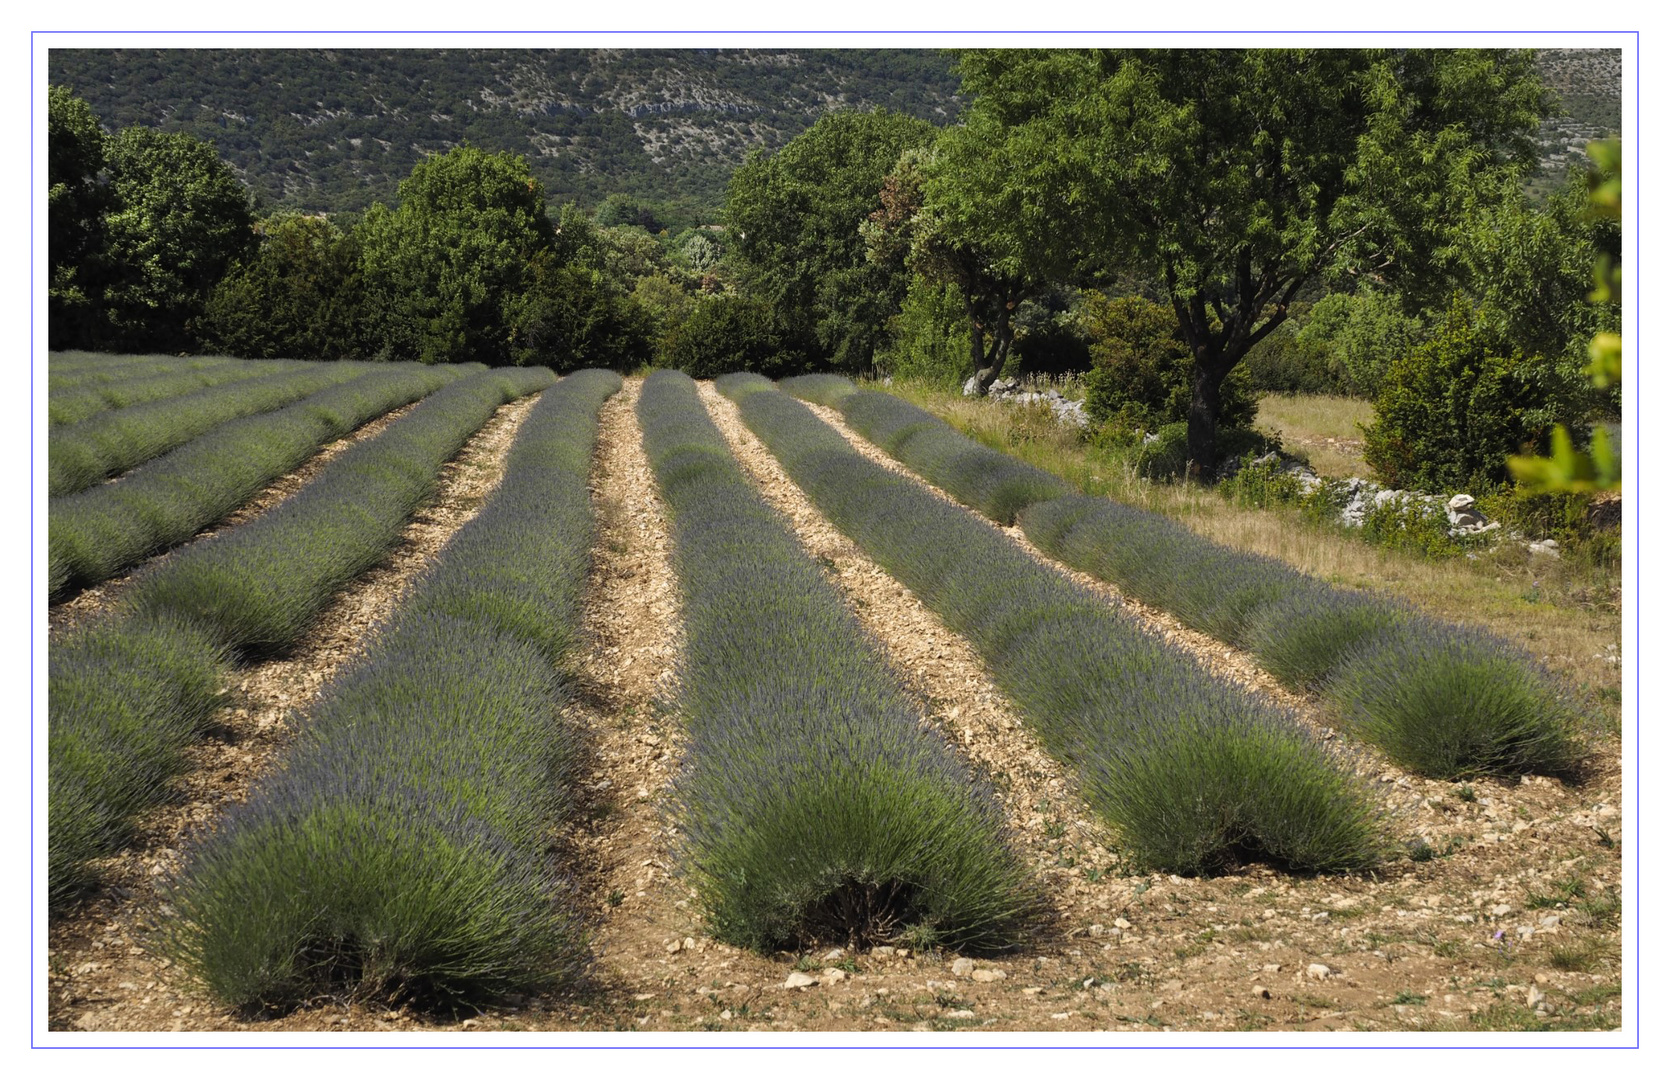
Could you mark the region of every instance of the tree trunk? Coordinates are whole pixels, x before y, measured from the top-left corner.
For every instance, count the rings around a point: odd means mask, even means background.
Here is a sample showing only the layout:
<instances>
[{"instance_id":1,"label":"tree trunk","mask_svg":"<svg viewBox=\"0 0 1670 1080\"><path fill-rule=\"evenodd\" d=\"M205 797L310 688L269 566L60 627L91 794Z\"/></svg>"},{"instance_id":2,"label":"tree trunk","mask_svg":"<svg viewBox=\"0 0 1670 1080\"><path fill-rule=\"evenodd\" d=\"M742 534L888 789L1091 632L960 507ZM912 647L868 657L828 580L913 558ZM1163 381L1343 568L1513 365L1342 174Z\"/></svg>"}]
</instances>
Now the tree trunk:
<instances>
[{"instance_id":1,"label":"tree trunk","mask_svg":"<svg viewBox=\"0 0 1670 1080\"><path fill-rule=\"evenodd\" d=\"M1217 459L1217 431L1220 412L1222 383L1233 365L1223 363L1219 357L1206 358L1197 353L1192 374L1192 395L1188 414L1187 447L1188 456L1187 475L1190 480L1203 481L1211 478Z\"/></svg>"},{"instance_id":2,"label":"tree trunk","mask_svg":"<svg viewBox=\"0 0 1670 1080\"><path fill-rule=\"evenodd\" d=\"M984 397L1001 374L1013 339L1013 329L1010 317L1013 307L1011 303L1000 312L997 326L993 330L989 349L982 349L983 330L976 323L973 333L973 358L976 368L976 375L965 386L965 395L973 387L973 396Z\"/></svg>"}]
</instances>

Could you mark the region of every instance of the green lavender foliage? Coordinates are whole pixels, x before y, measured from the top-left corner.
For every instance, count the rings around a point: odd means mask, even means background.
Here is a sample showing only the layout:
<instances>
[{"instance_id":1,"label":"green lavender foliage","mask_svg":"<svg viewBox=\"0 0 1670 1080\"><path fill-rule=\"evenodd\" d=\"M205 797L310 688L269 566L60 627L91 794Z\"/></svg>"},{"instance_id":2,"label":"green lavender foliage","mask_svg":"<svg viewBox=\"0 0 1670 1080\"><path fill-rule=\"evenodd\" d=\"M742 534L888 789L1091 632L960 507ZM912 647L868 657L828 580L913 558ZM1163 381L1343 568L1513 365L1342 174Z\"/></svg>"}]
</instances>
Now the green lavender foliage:
<instances>
[{"instance_id":1,"label":"green lavender foliage","mask_svg":"<svg viewBox=\"0 0 1670 1080\"><path fill-rule=\"evenodd\" d=\"M1026 869L1005 842L1003 816L994 797L938 735L930 732L862 628L781 519L761 498L733 460L686 375L668 371L650 376L638 406L645 446L672 519L674 563L683 599L685 646L679 669L687 743L676 791L676 814L694 886L715 936L755 950L910 939L987 952L1015 945L1038 914L1037 895Z\"/></svg>"},{"instance_id":2,"label":"green lavender foliage","mask_svg":"<svg viewBox=\"0 0 1670 1080\"><path fill-rule=\"evenodd\" d=\"M832 521L976 648L994 678L1029 721L1047 749L1076 770L1087 801L1119 831L1128 856L1140 863L1181 873L1212 873L1253 858L1313 872L1353 870L1374 865L1384 854L1382 814L1367 791L1330 749L1299 727L1291 716L1208 672L1093 594L1038 563L998 531L907 479L869 462L804 407L785 395L753 393L738 402L744 420L777 456L794 480Z\"/></svg>"},{"instance_id":3,"label":"green lavender foliage","mask_svg":"<svg viewBox=\"0 0 1670 1080\"><path fill-rule=\"evenodd\" d=\"M328 687L283 771L269 778L192 856L170 899L181 915L171 937L174 952L221 1001L249 1010L284 1010L322 995L377 996L433 1007L479 1007L503 996L574 988L588 967L583 921L550 844L551 831L570 810L582 735L558 714L571 692L558 669L579 639L580 605L595 531L588 484L599 408L622 385L618 374L592 370L569 376L547 392L525 420L507 460L504 476L482 512L456 534L414 586L370 651Z\"/></svg>"}]
</instances>

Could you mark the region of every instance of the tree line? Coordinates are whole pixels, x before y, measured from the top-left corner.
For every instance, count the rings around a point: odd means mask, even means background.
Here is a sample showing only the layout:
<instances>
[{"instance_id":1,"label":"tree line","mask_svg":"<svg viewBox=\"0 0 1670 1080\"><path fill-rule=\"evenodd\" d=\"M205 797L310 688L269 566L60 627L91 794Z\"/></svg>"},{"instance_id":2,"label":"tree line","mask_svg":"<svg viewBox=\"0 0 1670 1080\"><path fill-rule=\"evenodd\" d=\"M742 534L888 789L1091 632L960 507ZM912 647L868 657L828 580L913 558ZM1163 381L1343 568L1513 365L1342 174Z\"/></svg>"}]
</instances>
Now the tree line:
<instances>
[{"instance_id":1,"label":"tree line","mask_svg":"<svg viewBox=\"0 0 1670 1080\"><path fill-rule=\"evenodd\" d=\"M1186 423L1187 457L1203 473L1221 459L1220 427L1248 420L1253 388L1346 392L1386 402L1368 451L1378 470L1408 485L1504 481L1506 454L1544 447L1558 423L1577 431L1618 406L1616 385L1597 393L1585 373L1591 339L1618 326L1618 304L1592 297L1595 258L1618 253L1618 221L1591 212L1588 177L1578 172L1546 202L1527 196L1539 123L1557 110L1527 50L1019 50L963 50L956 59L966 105L959 124L941 130L890 113L831 114L775 154L756 153L733 175L726 208L741 287L768 306L776 332L801 346L804 364L964 380L983 394L1005 370L1087 370L1088 399L1102 418L1142 425Z\"/></svg>"},{"instance_id":2,"label":"tree line","mask_svg":"<svg viewBox=\"0 0 1670 1080\"><path fill-rule=\"evenodd\" d=\"M709 229L649 232L656 213L625 199L606 200L596 219L569 203L550 213L543 188L520 156L464 146L423 159L400 185L394 206L376 202L362 215L314 215L286 212L258 218L247 189L210 145L183 133L133 126L106 135L86 103L66 87L49 90L49 347L115 351L218 352L250 358L368 359L549 365L562 371L588 366L632 367L656 356L699 296L720 288L711 272L723 255L723 240Z\"/></svg>"},{"instance_id":3,"label":"tree line","mask_svg":"<svg viewBox=\"0 0 1670 1080\"><path fill-rule=\"evenodd\" d=\"M1084 371L1088 402L1106 437L1128 438L1178 424L1194 469L1209 473L1250 417L1256 389L1348 392L1384 402L1368 456L1393 482L1435 487L1506 480L1505 454L1544 450L1558 424L1582 445L1592 417L1618 409L1617 386L1597 392L1584 373L1591 339L1618 326L1618 303L1592 300L1594 260L1618 255L1618 221L1592 214L1584 175L1542 202L1525 195L1538 124L1556 108L1525 50L1008 50L957 52L963 114L951 128L885 110L830 112L776 152L754 151L729 179L722 226L668 229L666 209L616 194L589 216L570 204L553 211L524 158L463 146L418 161L392 202L355 215L256 214L238 178L207 143L133 126L106 135L83 100L56 86L49 97L52 347L526 364L678 367L700 378L742 368L774 376L819 370L926 377L984 392L1006 371Z\"/></svg>"}]
</instances>

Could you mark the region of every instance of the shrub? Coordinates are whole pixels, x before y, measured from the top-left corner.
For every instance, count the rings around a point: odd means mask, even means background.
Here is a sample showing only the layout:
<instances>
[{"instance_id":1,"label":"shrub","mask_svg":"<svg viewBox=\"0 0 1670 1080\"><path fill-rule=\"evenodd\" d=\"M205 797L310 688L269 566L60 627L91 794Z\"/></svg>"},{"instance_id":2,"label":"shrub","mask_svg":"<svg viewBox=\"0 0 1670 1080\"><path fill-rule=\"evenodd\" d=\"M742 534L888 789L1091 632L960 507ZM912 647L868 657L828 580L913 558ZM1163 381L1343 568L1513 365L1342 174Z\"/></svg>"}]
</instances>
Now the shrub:
<instances>
[{"instance_id":1,"label":"shrub","mask_svg":"<svg viewBox=\"0 0 1670 1080\"><path fill-rule=\"evenodd\" d=\"M229 270L209 293L203 315L193 326L206 347L244 357L302 357L318 361L363 355L361 337L366 321L362 281L358 271L358 234L346 234L326 217L281 212L257 224L260 248L249 257Z\"/></svg>"},{"instance_id":2,"label":"shrub","mask_svg":"<svg viewBox=\"0 0 1670 1080\"><path fill-rule=\"evenodd\" d=\"M783 340L773 322L771 311L764 305L740 296L718 296L700 299L688 316L664 341L656 362L679 370L695 378L713 378L724 373L738 371L756 372L774 378L797 373L802 362L791 344Z\"/></svg>"},{"instance_id":3,"label":"shrub","mask_svg":"<svg viewBox=\"0 0 1670 1080\"><path fill-rule=\"evenodd\" d=\"M1284 469L1282 460L1258 461L1259 455L1250 452L1243 455L1233 473L1215 485L1219 494L1238 505L1261 509L1279 505L1296 505L1303 501L1305 493L1296 475Z\"/></svg>"},{"instance_id":4,"label":"shrub","mask_svg":"<svg viewBox=\"0 0 1670 1080\"><path fill-rule=\"evenodd\" d=\"M546 258L537 261L529 290L511 306L511 360L520 365L543 365L561 373L588 367L630 369L651 360L651 330L656 318L630 297L619 294L598 271L572 266L553 267Z\"/></svg>"},{"instance_id":5,"label":"shrub","mask_svg":"<svg viewBox=\"0 0 1670 1080\"><path fill-rule=\"evenodd\" d=\"M1193 361L1187 349L1175 338L1176 318L1171 311L1138 295L1111 299L1091 290L1084 294L1083 317L1091 337L1090 354L1092 366L1085 379L1085 406L1091 422L1152 432L1174 423L1186 422L1192 394ZM1219 424L1223 428L1249 425L1256 411L1256 399L1250 389L1244 370L1238 365L1225 380L1221 389Z\"/></svg>"},{"instance_id":6,"label":"shrub","mask_svg":"<svg viewBox=\"0 0 1670 1080\"><path fill-rule=\"evenodd\" d=\"M1370 508L1364 516L1361 531L1362 539L1385 547L1417 553L1429 557L1437 557L1458 552L1469 542L1465 538L1451 537L1448 513L1442 502L1423 498L1414 493L1403 494L1383 501ZM1478 537L1472 543L1484 543L1484 537Z\"/></svg>"},{"instance_id":7,"label":"shrub","mask_svg":"<svg viewBox=\"0 0 1670 1080\"><path fill-rule=\"evenodd\" d=\"M1331 293L1313 305L1303 326L1295 333L1296 343L1308 351L1319 347L1329 355L1329 369L1343 368L1346 388L1335 392L1372 399L1378 395L1386 372L1394 360L1415 350L1425 338L1428 331L1423 319L1405 314L1396 296L1384 293L1365 291L1353 293Z\"/></svg>"},{"instance_id":8,"label":"shrub","mask_svg":"<svg viewBox=\"0 0 1670 1080\"><path fill-rule=\"evenodd\" d=\"M1255 393L1349 395L1356 389L1341 359L1324 342L1304 333L1300 323L1291 318L1279 326L1249 351L1243 360L1248 388Z\"/></svg>"},{"instance_id":9,"label":"shrub","mask_svg":"<svg viewBox=\"0 0 1670 1080\"><path fill-rule=\"evenodd\" d=\"M1144 442L1137 454L1134 465L1139 476L1152 480L1169 482L1181 479L1186 473L1188 463L1187 442L1187 422L1178 422L1165 425L1154 432L1154 438Z\"/></svg>"},{"instance_id":10,"label":"shrub","mask_svg":"<svg viewBox=\"0 0 1670 1080\"><path fill-rule=\"evenodd\" d=\"M876 367L895 378L917 380L936 386L958 389L975 372L969 341L968 317L956 285L934 285L913 275L899 312L887 320L888 339L877 351L874 360Z\"/></svg>"},{"instance_id":11,"label":"shrub","mask_svg":"<svg viewBox=\"0 0 1670 1080\"><path fill-rule=\"evenodd\" d=\"M1029 720L1048 751L1076 769L1089 804L1118 828L1132 861L1182 873L1209 873L1256 857L1305 870L1343 870L1371 865L1381 856L1380 819L1365 791L1324 748L1283 714L1201 668L1095 596L1037 563L1001 534L913 482L870 462L799 405L783 395L753 393L739 402L743 419L775 453L793 479L832 521L977 649L1000 686ZM1034 506L1022 519L1030 524L1040 509L1067 506L1050 531L1064 534L1090 500L1056 499Z\"/></svg>"},{"instance_id":12,"label":"shrub","mask_svg":"<svg viewBox=\"0 0 1670 1080\"><path fill-rule=\"evenodd\" d=\"M1375 403L1376 420L1365 429L1364 457L1382 481L1393 487L1438 491L1478 491L1496 487L1509 479L1505 460L1510 454L1545 453L1549 434L1557 421L1572 427L1578 416L1584 390L1582 374L1572 363L1519 355L1478 318L1470 306L1458 299L1430 341L1392 362ZM1580 438L1586 428L1574 427Z\"/></svg>"},{"instance_id":13,"label":"shrub","mask_svg":"<svg viewBox=\"0 0 1670 1080\"><path fill-rule=\"evenodd\" d=\"M508 994L571 988L587 964L581 920L567 910L547 837L570 806L580 734L557 715L569 692L553 672L578 639L580 605L594 533L588 485L598 406L621 385L614 373L588 370L562 381L530 412L507 459L504 478L481 513L457 533L419 580L371 650L329 687L284 771L269 778L192 857L170 900L181 916L171 932L174 951L222 1001L247 1008L283 1008L329 993L371 994L426 1004L470 1006Z\"/></svg>"},{"instance_id":14,"label":"shrub","mask_svg":"<svg viewBox=\"0 0 1670 1080\"><path fill-rule=\"evenodd\" d=\"M854 617L778 515L769 509L735 464L686 377L661 371L647 381L638 407L647 452L671 514L674 560L684 604L685 646L679 667L688 748L675 790L687 861L713 933L726 941L759 949L926 938L951 947L989 951L1014 945L1037 915L1038 898L1023 864L1005 844L1002 813L993 795L926 725ZM753 379L730 378L722 386L748 403L783 396L759 391Z\"/></svg>"},{"instance_id":15,"label":"shrub","mask_svg":"<svg viewBox=\"0 0 1670 1080\"><path fill-rule=\"evenodd\" d=\"M1420 620L1404 631L1380 635L1342 667L1327 693L1343 724L1385 750L1394 760L1420 775L1448 779L1483 774L1514 776L1528 773L1573 776L1581 763L1582 747L1571 709L1563 703L1550 676L1529 656L1489 634Z\"/></svg>"}]
</instances>

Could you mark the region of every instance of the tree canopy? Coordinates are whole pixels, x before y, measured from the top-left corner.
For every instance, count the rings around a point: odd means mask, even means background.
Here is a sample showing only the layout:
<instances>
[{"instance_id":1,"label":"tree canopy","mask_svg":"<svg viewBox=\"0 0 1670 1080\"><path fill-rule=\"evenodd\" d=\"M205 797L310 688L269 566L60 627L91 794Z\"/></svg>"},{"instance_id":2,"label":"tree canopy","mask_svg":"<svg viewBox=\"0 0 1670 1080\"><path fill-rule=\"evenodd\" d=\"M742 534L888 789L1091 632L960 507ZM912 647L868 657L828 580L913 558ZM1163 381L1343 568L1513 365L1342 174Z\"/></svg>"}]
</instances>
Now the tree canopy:
<instances>
[{"instance_id":1,"label":"tree canopy","mask_svg":"<svg viewBox=\"0 0 1670 1080\"><path fill-rule=\"evenodd\" d=\"M390 358L431 363L473 361L495 364L512 363L511 325L515 303L529 284L534 256L553 247L554 235L540 184L530 175L524 158L508 153L490 154L466 145L422 161L399 187L399 205L393 210L376 203L362 221L361 265L368 309L383 335L380 352Z\"/></svg>"},{"instance_id":2,"label":"tree canopy","mask_svg":"<svg viewBox=\"0 0 1670 1080\"><path fill-rule=\"evenodd\" d=\"M897 310L908 283L902 263L867 260L860 227L878 207L882 182L905 150L928 145L936 130L927 122L880 110L829 113L774 154L755 153L732 175L726 206L727 236L739 263L740 281L756 299L770 306L784 335L810 343L838 369L854 371L870 367L886 318Z\"/></svg>"},{"instance_id":3,"label":"tree canopy","mask_svg":"<svg viewBox=\"0 0 1670 1080\"><path fill-rule=\"evenodd\" d=\"M102 322L109 341L124 349L171 351L189 348L193 343L193 323L201 314L210 292L228 268L255 248L254 218L247 191L210 146L189 136L128 127L105 141L105 161L109 176L109 209L104 218Z\"/></svg>"},{"instance_id":4,"label":"tree canopy","mask_svg":"<svg viewBox=\"0 0 1670 1080\"><path fill-rule=\"evenodd\" d=\"M1195 365L1188 448L1197 469L1213 462L1221 382L1250 349L1284 320L1301 287L1318 279L1367 278L1433 286L1443 253L1481 184L1531 163L1537 122L1552 108L1527 52L1496 50L975 50L960 55L964 92L973 96L966 131L982 135L988 158L1024 169L1018 181L994 189L963 183L929 192L952 215L975 221L1009 219L1018 239L1054 235L1078 239L1080 258L1105 270L1130 269L1161 283ZM1032 249L1017 239L1000 253L1017 259Z\"/></svg>"},{"instance_id":5,"label":"tree canopy","mask_svg":"<svg viewBox=\"0 0 1670 1080\"><path fill-rule=\"evenodd\" d=\"M104 192L97 181L104 164L104 136L89 106L67 87L51 86L48 92L48 190L49 338L52 348L64 348L80 340L78 333L88 320L92 307L83 268L97 249Z\"/></svg>"}]
</instances>

